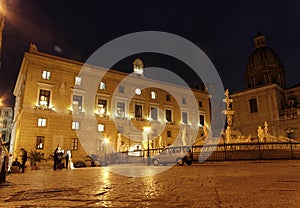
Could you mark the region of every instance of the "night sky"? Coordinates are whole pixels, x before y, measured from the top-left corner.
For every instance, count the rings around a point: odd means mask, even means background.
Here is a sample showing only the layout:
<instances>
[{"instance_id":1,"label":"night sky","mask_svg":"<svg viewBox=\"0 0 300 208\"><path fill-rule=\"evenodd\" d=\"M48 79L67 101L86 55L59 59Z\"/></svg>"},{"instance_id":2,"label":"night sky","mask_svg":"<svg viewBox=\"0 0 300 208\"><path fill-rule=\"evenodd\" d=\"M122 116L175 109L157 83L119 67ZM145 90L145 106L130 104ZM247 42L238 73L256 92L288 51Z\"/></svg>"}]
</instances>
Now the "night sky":
<instances>
[{"instance_id":1,"label":"night sky","mask_svg":"<svg viewBox=\"0 0 300 208\"><path fill-rule=\"evenodd\" d=\"M46 1L36 0L9 0L3 37L2 62L0 73L0 94L6 105L14 105L13 91L23 56L24 52L28 51L30 42L35 43L40 51L84 62L92 53L104 44L120 36L139 31L161 31L176 34L189 40L201 48L209 57L218 71L225 87L232 92L246 88L244 75L247 59L254 49L253 40L258 28L259 32L267 36L267 43L279 56L281 61L285 67L287 84L290 87L299 83L300 67L300 1L294 1L203 1L183 1L177 0L145 1L141 0L119 1L78 1L50 0ZM199 80L194 79L187 66L175 59L168 56L148 53L129 57L117 64L112 68L130 73L132 69L131 62L137 57L141 57L146 67L153 66L166 68L175 72L182 76L191 87L197 86Z\"/></svg>"}]
</instances>

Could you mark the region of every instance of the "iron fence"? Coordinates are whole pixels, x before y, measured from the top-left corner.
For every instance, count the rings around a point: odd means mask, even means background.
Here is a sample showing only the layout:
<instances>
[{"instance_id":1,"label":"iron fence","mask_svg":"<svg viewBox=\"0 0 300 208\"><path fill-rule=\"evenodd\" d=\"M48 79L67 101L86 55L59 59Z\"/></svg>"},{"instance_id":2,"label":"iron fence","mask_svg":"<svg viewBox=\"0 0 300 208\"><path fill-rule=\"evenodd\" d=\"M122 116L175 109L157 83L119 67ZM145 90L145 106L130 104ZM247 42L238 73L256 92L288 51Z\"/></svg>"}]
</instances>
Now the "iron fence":
<instances>
[{"instance_id":1,"label":"iron fence","mask_svg":"<svg viewBox=\"0 0 300 208\"><path fill-rule=\"evenodd\" d=\"M249 143L233 143L213 144L199 145L195 146L191 146L191 150L193 154L193 158L195 162L212 161L219 161L242 160L263 160L286 159L300 159L300 142L254 142ZM158 154L164 150L164 148L154 148L147 150L142 150L128 151L120 153L115 153L114 158L110 158L112 163L122 163L147 162L148 156L148 151L150 158Z\"/></svg>"}]
</instances>

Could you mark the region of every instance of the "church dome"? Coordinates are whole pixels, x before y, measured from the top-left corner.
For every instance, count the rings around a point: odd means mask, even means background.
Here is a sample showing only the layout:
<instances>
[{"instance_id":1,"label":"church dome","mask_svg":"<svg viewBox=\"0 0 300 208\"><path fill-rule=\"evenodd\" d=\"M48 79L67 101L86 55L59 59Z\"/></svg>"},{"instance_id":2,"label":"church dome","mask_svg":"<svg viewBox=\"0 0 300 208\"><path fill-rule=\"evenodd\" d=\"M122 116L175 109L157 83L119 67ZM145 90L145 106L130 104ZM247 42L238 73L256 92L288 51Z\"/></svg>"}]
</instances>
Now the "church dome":
<instances>
[{"instance_id":1,"label":"church dome","mask_svg":"<svg viewBox=\"0 0 300 208\"><path fill-rule=\"evenodd\" d=\"M248 61L246 67L246 71L245 76L248 83L248 87L256 87L262 85L272 84L276 83L283 87L285 86L284 71L283 66L278 56L274 51L274 50L267 46L266 39L265 35L258 33L254 39L254 44L255 48L251 55L249 56Z\"/></svg>"},{"instance_id":2,"label":"church dome","mask_svg":"<svg viewBox=\"0 0 300 208\"><path fill-rule=\"evenodd\" d=\"M272 68L282 67L282 65L277 54L274 51L274 50L266 46L261 46L263 47L259 47L254 50L248 59L247 66L247 70L255 69L259 70L265 67L262 66L269 66Z\"/></svg>"}]
</instances>

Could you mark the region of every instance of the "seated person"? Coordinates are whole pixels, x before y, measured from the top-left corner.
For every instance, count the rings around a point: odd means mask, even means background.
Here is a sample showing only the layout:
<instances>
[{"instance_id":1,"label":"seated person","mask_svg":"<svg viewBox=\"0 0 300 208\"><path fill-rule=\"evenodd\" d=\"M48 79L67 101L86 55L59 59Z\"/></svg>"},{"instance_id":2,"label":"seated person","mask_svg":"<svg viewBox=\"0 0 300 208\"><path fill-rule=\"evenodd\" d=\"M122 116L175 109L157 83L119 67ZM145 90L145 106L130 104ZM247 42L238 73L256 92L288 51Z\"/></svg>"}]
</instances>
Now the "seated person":
<instances>
[{"instance_id":1,"label":"seated person","mask_svg":"<svg viewBox=\"0 0 300 208\"><path fill-rule=\"evenodd\" d=\"M18 160L18 158L15 158L15 161L12 162L12 166L21 166L21 164Z\"/></svg>"},{"instance_id":2,"label":"seated person","mask_svg":"<svg viewBox=\"0 0 300 208\"><path fill-rule=\"evenodd\" d=\"M16 158L15 161L12 162L11 171L13 173L18 173L20 170L21 164L18 160L18 158Z\"/></svg>"}]
</instances>

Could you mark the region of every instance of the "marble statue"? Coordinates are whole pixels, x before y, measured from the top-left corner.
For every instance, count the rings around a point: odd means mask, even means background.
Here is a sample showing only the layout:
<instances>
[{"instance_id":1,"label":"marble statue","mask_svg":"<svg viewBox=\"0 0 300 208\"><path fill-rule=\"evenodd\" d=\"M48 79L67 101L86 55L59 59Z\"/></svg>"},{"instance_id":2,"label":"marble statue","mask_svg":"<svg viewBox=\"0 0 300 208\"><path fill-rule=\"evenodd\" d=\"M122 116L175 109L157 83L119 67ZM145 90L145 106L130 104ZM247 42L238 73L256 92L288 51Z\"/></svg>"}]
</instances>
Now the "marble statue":
<instances>
[{"instance_id":1,"label":"marble statue","mask_svg":"<svg viewBox=\"0 0 300 208\"><path fill-rule=\"evenodd\" d=\"M264 131L261 127L260 125L257 130L258 137L260 142L262 142L264 138Z\"/></svg>"}]
</instances>

